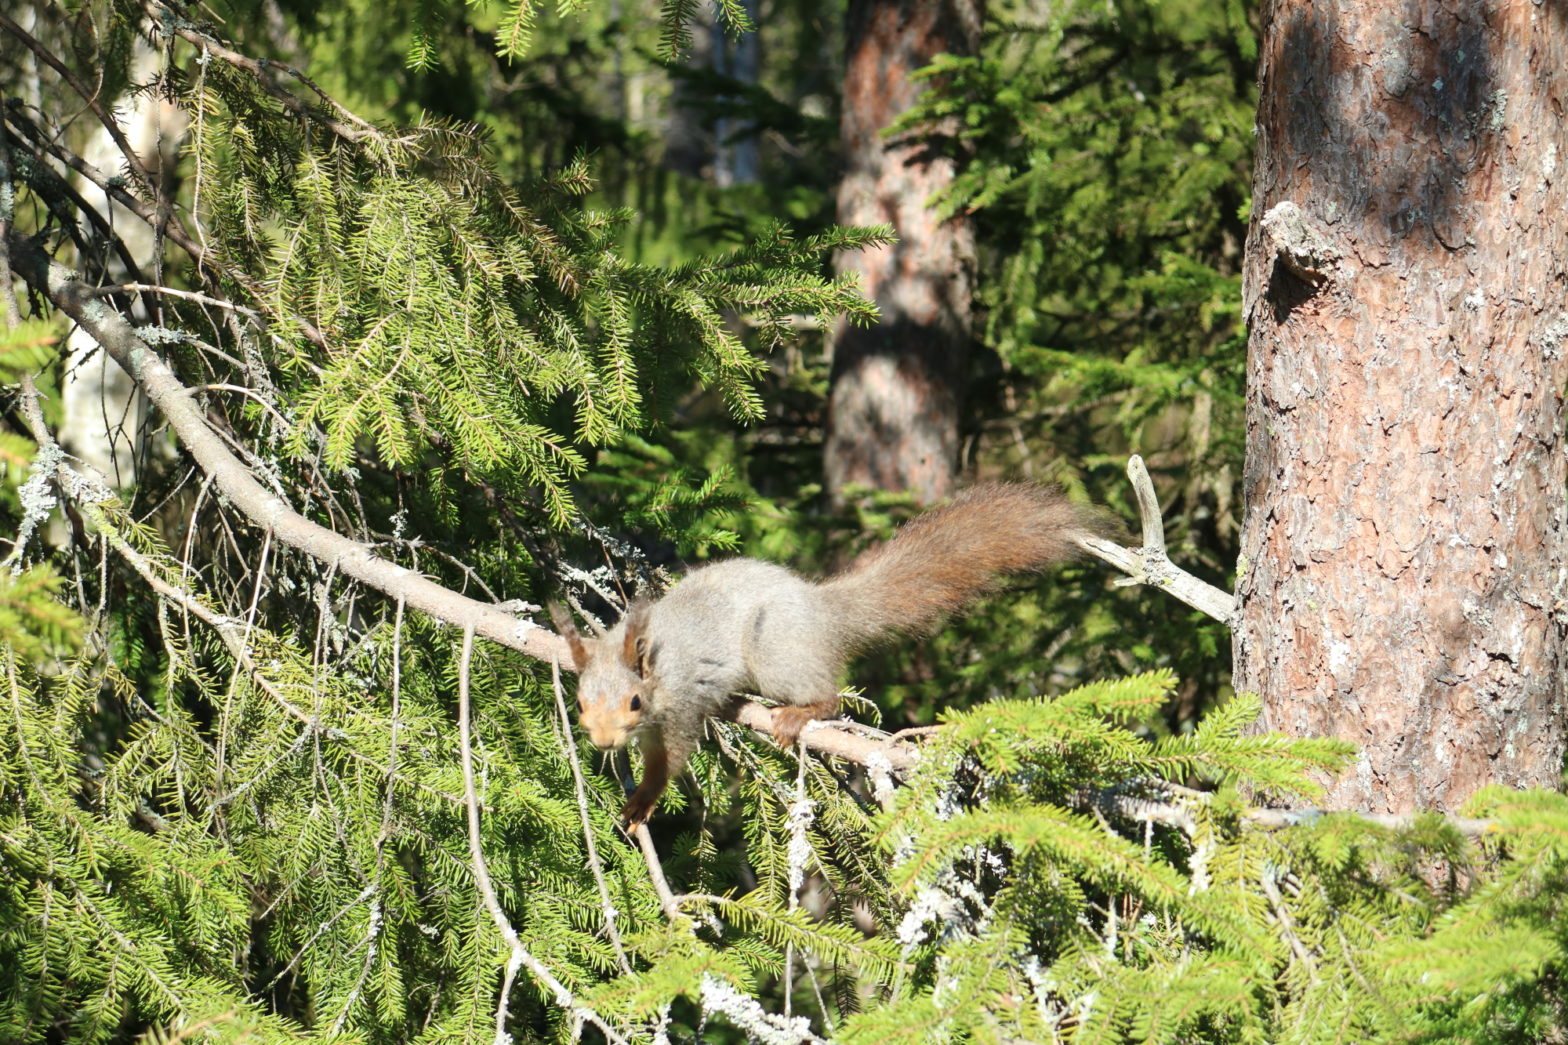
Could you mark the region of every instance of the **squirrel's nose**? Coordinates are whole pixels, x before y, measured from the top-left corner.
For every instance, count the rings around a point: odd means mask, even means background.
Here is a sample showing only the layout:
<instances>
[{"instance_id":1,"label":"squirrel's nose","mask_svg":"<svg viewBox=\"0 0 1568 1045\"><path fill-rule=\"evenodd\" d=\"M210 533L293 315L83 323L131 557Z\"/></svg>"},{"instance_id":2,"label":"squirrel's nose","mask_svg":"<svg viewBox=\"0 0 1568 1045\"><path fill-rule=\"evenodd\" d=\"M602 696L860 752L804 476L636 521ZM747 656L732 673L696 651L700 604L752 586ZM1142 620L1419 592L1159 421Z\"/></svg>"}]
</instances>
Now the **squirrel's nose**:
<instances>
[{"instance_id":1,"label":"squirrel's nose","mask_svg":"<svg viewBox=\"0 0 1568 1045\"><path fill-rule=\"evenodd\" d=\"M596 728L588 727L587 732L591 743L596 747L602 750L608 750L617 749L625 746L627 738L625 731L608 728Z\"/></svg>"}]
</instances>

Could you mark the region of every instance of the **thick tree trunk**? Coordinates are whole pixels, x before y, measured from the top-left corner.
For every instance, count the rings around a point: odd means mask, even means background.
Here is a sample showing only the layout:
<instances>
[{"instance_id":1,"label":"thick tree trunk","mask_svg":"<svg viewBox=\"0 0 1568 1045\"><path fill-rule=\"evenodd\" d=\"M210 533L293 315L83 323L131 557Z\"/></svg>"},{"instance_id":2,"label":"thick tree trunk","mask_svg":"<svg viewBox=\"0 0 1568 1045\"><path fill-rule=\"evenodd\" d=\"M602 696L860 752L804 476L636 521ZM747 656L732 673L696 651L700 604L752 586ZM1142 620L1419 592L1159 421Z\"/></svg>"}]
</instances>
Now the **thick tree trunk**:
<instances>
[{"instance_id":1,"label":"thick tree trunk","mask_svg":"<svg viewBox=\"0 0 1568 1045\"><path fill-rule=\"evenodd\" d=\"M1246 501L1235 657L1236 686L1264 696L1266 726L1296 735L1336 735L1361 745L1362 759L1330 788L1328 805L1369 809L1454 808L1484 783L1556 786L1564 752L1565 541L1563 423L1568 361L1568 32L1562 5L1506 0L1485 4L1275 0L1265 11L1255 199L1244 292L1249 318Z\"/></svg>"},{"instance_id":2,"label":"thick tree trunk","mask_svg":"<svg viewBox=\"0 0 1568 1045\"><path fill-rule=\"evenodd\" d=\"M939 222L927 204L953 178L953 164L916 137L885 138L884 130L911 107L924 87L909 76L941 53L973 54L978 46L982 7L980 0L851 0L848 19L846 73L841 132L847 167L838 194L838 222L851 225L891 224L900 239L894 245L838 257L837 270L860 272L863 290L878 303L883 318L874 328L841 325L835 332L825 467L829 496L839 499L846 483L915 493L923 502L942 498L951 491L958 455L958 414L970 332L970 308L974 242L969 223L961 218Z\"/></svg>"}]
</instances>

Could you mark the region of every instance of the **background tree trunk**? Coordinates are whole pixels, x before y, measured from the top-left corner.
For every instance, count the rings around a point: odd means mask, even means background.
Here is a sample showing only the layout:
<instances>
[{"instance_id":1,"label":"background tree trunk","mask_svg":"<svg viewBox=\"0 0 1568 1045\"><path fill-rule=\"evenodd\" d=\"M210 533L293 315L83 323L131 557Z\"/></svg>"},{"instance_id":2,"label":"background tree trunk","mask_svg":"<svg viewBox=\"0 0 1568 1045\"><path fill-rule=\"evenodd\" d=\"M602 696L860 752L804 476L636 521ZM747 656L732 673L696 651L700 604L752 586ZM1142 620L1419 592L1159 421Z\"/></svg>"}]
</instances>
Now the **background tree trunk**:
<instances>
[{"instance_id":1,"label":"background tree trunk","mask_svg":"<svg viewBox=\"0 0 1568 1045\"><path fill-rule=\"evenodd\" d=\"M135 479L139 457L161 441L147 442L147 407L130 376L112 362L80 327L73 327L67 337L68 365L61 376L62 419L58 434L61 446L121 487L129 486ZM180 108L152 92L137 92L117 100L123 134L143 166L162 181L175 169L186 130L186 120ZM71 180L83 198L94 203L142 271L133 273L107 245L101 243L102 257L82 258L83 266L112 282L144 280L162 284L158 238L150 227L104 196L87 178L77 175ZM127 164L123 152L105 128L96 125L83 148L83 157L100 170L119 170ZM143 38L134 40L130 74L132 84L152 83L158 71L160 56ZM156 322L157 318L140 310L137 319Z\"/></svg>"},{"instance_id":2,"label":"background tree trunk","mask_svg":"<svg viewBox=\"0 0 1568 1045\"><path fill-rule=\"evenodd\" d=\"M928 202L953 179L954 164L917 137L884 138L883 131L912 105L925 86L910 76L941 53L969 55L977 52L983 4L977 0L919 3L912 0L851 0L848 14L846 71L841 129L846 168L838 196L837 221L849 225L891 224L900 239L894 245L837 257L838 271L860 271L863 289L881 308L881 323L870 329L841 324L835 332L825 465L828 493L837 502L846 483L915 492L923 502L949 494L958 460L958 413L969 340L974 237L966 219L938 221Z\"/></svg>"},{"instance_id":3,"label":"background tree trunk","mask_svg":"<svg viewBox=\"0 0 1568 1045\"><path fill-rule=\"evenodd\" d=\"M1568 38L1563 5L1511 0L1490 4L1424 5L1277 0L1265 8L1254 210L1243 295L1249 318L1246 501L1235 657L1235 686L1263 694L1267 728L1347 738L1362 746L1362 760L1332 786L1326 804L1370 809L1453 808L1484 783L1555 786L1564 753L1565 519L1562 391L1568 376L1568 245L1561 222L1568 211Z\"/></svg>"}]
</instances>

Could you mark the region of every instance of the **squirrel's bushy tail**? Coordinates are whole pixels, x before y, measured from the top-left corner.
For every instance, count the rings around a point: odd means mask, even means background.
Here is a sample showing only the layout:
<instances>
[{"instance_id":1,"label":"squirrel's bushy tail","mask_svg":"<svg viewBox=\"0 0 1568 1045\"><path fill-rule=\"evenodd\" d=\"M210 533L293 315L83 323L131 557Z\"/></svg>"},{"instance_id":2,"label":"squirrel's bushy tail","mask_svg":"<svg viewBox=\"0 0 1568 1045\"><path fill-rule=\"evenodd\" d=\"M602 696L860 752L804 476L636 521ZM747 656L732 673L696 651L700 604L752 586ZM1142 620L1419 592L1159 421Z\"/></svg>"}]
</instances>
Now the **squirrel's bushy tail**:
<instances>
[{"instance_id":1,"label":"squirrel's bushy tail","mask_svg":"<svg viewBox=\"0 0 1568 1045\"><path fill-rule=\"evenodd\" d=\"M818 590L831 601L838 640L847 647L858 647L890 631L916 635L932 628L944 617L989 589L1001 575L1031 571L1081 555L1075 536L1105 533L1108 519L1098 508L1071 503L1059 489L1023 484L989 484L965 490L949 504L924 513L906 524L888 541L863 553L846 569L824 581Z\"/></svg>"}]
</instances>

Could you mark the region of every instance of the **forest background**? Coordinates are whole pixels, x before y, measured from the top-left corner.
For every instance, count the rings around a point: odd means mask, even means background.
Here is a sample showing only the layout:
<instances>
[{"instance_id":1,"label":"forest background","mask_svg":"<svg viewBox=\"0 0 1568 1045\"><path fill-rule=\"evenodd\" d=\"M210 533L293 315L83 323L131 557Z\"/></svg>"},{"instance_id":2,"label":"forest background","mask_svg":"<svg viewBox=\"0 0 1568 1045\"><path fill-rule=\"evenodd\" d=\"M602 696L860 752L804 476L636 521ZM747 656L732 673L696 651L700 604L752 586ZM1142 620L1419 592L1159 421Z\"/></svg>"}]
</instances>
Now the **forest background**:
<instances>
[{"instance_id":1,"label":"forest background","mask_svg":"<svg viewBox=\"0 0 1568 1045\"><path fill-rule=\"evenodd\" d=\"M7 684L0 824L0 1036L9 1040L1058 1040L1535 1040L1561 1032L1563 806L1553 794L1486 792L1466 820L1330 817L1284 831L1250 823L1244 798L1311 798L1344 745L1249 733L1257 702L1229 692L1229 636L1222 624L1083 563L990 601L930 641L881 652L856 666L852 715L889 731L947 722L918 760L801 761L750 730L720 725L640 847L615 827L624 763L577 751L549 664L465 637L253 524L169 414L132 404L92 473L74 469L67 386L104 356L68 356L66 315L104 345L123 335L61 290L18 237L8 264L28 281L4 350L8 530L17 533L4 608ZM431 3L33 6L5 16L7 224L76 267L170 363L249 471L292 508L455 590L532 615L555 592L608 620L620 599L714 556L746 553L822 573L918 510L912 498L866 489L835 510L822 484L832 324L873 317L830 261L886 234L834 226L846 18L836 4L514 7ZM1239 278L1249 210L1259 13L1248 4L1172 2L990 6L978 55L939 61L922 104L894 130L952 158L957 176L931 206L973 224L976 320L960 416L964 476L1045 480L1136 519L1123 466L1136 451L1155 473L1173 558L1226 589L1237 557L1245 338ZM118 159L84 173L94 101L123 114L137 98L167 102L166 155L140 172ZM120 190L156 205L84 224L83 208ZM148 216L156 234L139 255L127 227Z\"/></svg>"}]
</instances>

